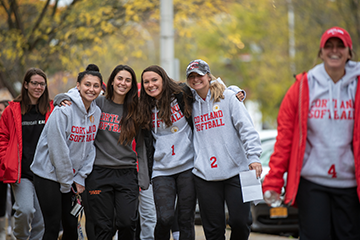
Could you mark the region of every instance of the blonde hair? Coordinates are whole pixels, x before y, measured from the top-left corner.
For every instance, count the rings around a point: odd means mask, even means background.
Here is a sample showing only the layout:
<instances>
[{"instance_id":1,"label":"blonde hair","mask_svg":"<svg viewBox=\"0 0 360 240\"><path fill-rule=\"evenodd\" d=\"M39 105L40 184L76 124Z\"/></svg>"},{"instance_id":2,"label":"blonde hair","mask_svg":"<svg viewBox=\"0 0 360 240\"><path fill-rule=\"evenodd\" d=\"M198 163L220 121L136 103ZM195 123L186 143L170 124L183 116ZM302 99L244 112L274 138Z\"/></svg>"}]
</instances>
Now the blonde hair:
<instances>
[{"instance_id":1,"label":"blonde hair","mask_svg":"<svg viewBox=\"0 0 360 240\"><path fill-rule=\"evenodd\" d=\"M220 102L220 99L224 99L224 97L223 93L225 89L225 87L224 85L220 83L216 80L217 78L210 73L206 73L210 76L211 79L209 88L210 90L211 95L211 99L214 99L214 102Z\"/></svg>"}]
</instances>

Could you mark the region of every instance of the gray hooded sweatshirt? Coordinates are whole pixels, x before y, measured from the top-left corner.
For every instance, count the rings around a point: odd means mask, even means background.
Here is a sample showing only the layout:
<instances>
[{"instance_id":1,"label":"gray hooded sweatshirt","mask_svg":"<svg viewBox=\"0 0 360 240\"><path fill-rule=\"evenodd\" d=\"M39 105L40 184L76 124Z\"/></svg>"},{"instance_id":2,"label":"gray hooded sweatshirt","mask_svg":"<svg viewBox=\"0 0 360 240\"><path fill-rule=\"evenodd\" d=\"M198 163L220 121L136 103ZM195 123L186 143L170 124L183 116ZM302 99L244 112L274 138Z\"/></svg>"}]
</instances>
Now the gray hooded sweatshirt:
<instances>
[{"instance_id":1,"label":"gray hooded sweatshirt","mask_svg":"<svg viewBox=\"0 0 360 240\"><path fill-rule=\"evenodd\" d=\"M87 112L81 97L78 91L67 93L74 103L68 107L55 107L48 120L43 130L39 140L37 146L33 162L30 168L37 175L43 178L55 181L60 183L60 192L65 193L70 192L73 181L85 187L85 179L92 170L96 152L94 144L95 137L98 129L101 113L100 109L96 106L95 101L92 102L88 112Z\"/></svg>"},{"instance_id":2,"label":"gray hooded sweatshirt","mask_svg":"<svg viewBox=\"0 0 360 240\"><path fill-rule=\"evenodd\" d=\"M357 186L355 176L354 159L352 147L352 140L354 124L354 103L357 85L357 78L360 74L360 63L350 61L346 64L345 71L345 75L335 84L325 70L323 63L316 66L308 72L309 94L309 111L307 125L308 125L306 147L301 176L315 183L326 186L344 188Z\"/></svg>"},{"instance_id":3,"label":"gray hooded sweatshirt","mask_svg":"<svg viewBox=\"0 0 360 240\"><path fill-rule=\"evenodd\" d=\"M192 114L194 125L194 148L195 152L193 173L197 176L205 180L210 181L226 180L237 175L242 171L249 171L248 165L255 162L260 162L259 158L262 151L259 135L254 127L251 119L243 103L238 100L233 91L226 89L223 93L225 98L220 100L220 102L214 102L211 98L210 89L204 101L195 90L192 90L196 101L193 104L193 109Z\"/></svg>"}]
</instances>

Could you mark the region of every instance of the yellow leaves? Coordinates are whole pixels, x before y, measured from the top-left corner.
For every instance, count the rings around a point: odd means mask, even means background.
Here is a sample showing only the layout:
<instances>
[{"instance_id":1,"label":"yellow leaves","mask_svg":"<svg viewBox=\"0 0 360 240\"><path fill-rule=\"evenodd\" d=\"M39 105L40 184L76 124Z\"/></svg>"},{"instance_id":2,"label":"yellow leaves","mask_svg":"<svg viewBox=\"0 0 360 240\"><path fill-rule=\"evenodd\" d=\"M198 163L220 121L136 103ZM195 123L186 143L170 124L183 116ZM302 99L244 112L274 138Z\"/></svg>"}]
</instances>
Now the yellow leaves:
<instances>
[{"instance_id":1,"label":"yellow leaves","mask_svg":"<svg viewBox=\"0 0 360 240\"><path fill-rule=\"evenodd\" d=\"M143 56L143 52L140 50L136 50L138 51L134 51L130 54L134 57L137 58L142 58Z\"/></svg>"},{"instance_id":2,"label":"yellow leaves","mask_svg":"<svg viewBox=\"0 0 360 240\"><path fill-rule=\"evenodd\" d=\"M0 35L0 47L1 45L0 51L1 57L6 59L6 60L11 62L14 61L20 56L24 53L24 46L25 44L24 39L19 30L13 30L9 32L5 35Z\"/></svg>"},{"instance_id":3,"label":"yellow leaves","mask_svg":"<svg viewBox=\"0 0 360 240\"><path fill-rule=\"evenodd\" d=\"M241 40L241 37L239 33L233 33L235 34L230 34L227 36L229 41L233 43L237 48L242 49L246 46L244 44Z\"/></svg>"},{"instance_id":4,"label":"yellow leaves","mask_svg":"<svg viewBox=\"0 0 360 240\"><path fill-rule=\"evenodd\" d=\"M101 22L101 27L102 31L104 31L106 33L110 33L114 31L115 31L115 29L113 25L111 23L107 22Z\"/></svg>"},{"instance_id":5,"label":"yellow leaves","mask_svg":"<svg viewBox=\"0 0 360 240\"><path fill-rule=\"evenodd\" d=\"M134 21L136 22L140 21L140 17L139 14L141 14L145 10L152 7L154 5L149 2L151 1L143 0L137 0L135 1L129 1L124 5L125 9L125 20L126 22L130 21Z\"/></svg>"}]
</instances>

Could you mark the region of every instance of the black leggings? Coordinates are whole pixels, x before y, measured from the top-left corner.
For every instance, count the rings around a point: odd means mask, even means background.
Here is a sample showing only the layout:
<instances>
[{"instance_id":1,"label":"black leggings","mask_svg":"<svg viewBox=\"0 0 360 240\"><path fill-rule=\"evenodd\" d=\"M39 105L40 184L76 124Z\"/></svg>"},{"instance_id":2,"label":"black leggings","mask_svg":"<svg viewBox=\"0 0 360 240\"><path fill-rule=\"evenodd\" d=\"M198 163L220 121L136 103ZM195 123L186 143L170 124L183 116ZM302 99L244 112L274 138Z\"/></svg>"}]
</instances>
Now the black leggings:
<instances>
[{"instance_id":1,"label":"black leggings","mask_svg":"<svg viewBox=\"0 0 360 240\"><path fill-rule=\"evenodd\" d=\"M63 230L63 239L70 240L78 240L77 228L78 218L71 215L72 205L72 198L74 194L72 192L66 193L60 193L60 184L54 181L42 178L36 175L34 175L33 181L43 216L45 225L45 231L43 239L50 240L57 240L60 226L60 221L62 222Z\"/></svg>"},{"instance_id":2,"label":"black leggings","mask_svg":"<svg viewBox=\"0 0 360 240\"><path fill-rule=\"evenodd\" d=\"M4 217L6 212L6 208L7 192L8 184L1 182L0 183L0 217Z\"/></svg>"},{"instance_id":3,"label":"black leggings","mask_svg":"<svg viewBox=\"0 0 360 240\"><path fill-rule=\"evenodd\" d=\"M231 228L231 234L230 239L247 240L250 233L250 228L252 221L249 202L244 203L242 196L239 175L237 175L228 179L220 181L207 181L201 178L194 176L200 211L201 218L204 231L207 240L225 240L225 231L226 227L225 212L225 202L227 206L229 214L229 220L228 222Z\"/></svg>"},{"instance_id":4,"label":"black leggings","mask_svg":"<svg viewBox=\"0 0 360 240\"><path fill-rule=\"evenodd\" d=\"M190 169L181 173L169 176L161 176L153 178L153 184L154 198L157 216L157 223L155 229L155 240L166 240L170 239L170 231L173 224L175 213L175 203L176 195L178 198L177 206L178 210L178 223L180 234L180 239L192 240L195 239L194 221L195 215L196 196L193 175Z\"/></svg>"},{"instance_id":5,"label":"black leggings","mask_svg":"<svg viewBox=\"0 0 360 240\"><path fill-rule=\"evenodd\" d=\"M305 179L301 177L296 200L298 205L300 234L300 239L305 240L309 240L313 239L320 240L325 240L330 239L335 240L344 239L351 240L360 239L360 206L358 197L356 187L350 188L335 188L322 186Z\"/></svg>"}]
</instances>

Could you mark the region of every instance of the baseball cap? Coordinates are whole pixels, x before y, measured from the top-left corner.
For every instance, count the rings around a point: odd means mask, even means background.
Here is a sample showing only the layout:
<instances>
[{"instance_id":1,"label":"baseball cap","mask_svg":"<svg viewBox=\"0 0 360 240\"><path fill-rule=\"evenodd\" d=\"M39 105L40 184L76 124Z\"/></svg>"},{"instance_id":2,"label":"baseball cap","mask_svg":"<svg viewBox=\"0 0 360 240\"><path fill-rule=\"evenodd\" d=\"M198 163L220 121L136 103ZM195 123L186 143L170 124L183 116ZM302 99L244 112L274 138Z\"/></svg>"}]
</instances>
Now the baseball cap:
<instances>
[{"instance_id":1,"label":"baseball cap","mask_svg":"<svg viewBox=\"0 0 360 240\"><path fill-rule=\"evenodd\" d=\"M195 72L202 76L206 74L207 73L211 73L210 70L209 65L204 61L200 59L195 60L191 61L187 67L186 72L186 77L188 78L189 75L193 72Z\"/></svg>"},{"instance_id":2,"label":"baseball cap","mask_svg":"<svg viewBox=\"0 0 360 240\"><path fill-rule=\"evenodd\" d=\"M321 48L323 48L324 47L326 42L329 38L336 37L340 39L341 39L344 44L345 47L350 47L348 48L352 49L352 42L351 38L349 34L346 30L339 27L333 27L325 31L321 38L320 47Z\"/></svg>"}]
</instances>

